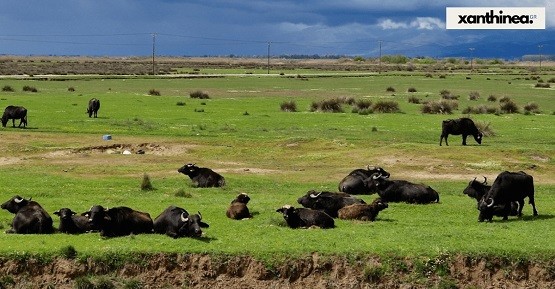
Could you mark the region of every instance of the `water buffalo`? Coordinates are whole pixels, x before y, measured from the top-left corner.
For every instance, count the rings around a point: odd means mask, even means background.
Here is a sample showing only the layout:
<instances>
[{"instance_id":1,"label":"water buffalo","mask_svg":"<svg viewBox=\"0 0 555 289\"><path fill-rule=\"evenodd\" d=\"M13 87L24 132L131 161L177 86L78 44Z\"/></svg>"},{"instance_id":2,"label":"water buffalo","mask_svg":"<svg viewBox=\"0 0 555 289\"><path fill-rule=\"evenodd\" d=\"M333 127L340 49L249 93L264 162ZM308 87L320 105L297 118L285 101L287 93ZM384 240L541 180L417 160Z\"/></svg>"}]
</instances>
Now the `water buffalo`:
<instances>
[{"instance_id":1,"label":"water buffalo","mask_svg":"<svg viewBox=\"0 0 555 289\"><path fill-rule=\"evenodd\" d=\"M17 195L1 205L1 208L15 214L15 216L12 222L12 228L6 231L6 233L27 234L48 234L54 232L52 217L42 208L40 204L30 199L28 200Z\"/></svg>"},{"instance_id":2,"label":"water buffalo","mask_svg":"<svg viewBox=\"0 0 555 289\"><path fill-rule=\"evenodd\" d=\"M225 178L219 174L208 168L199 167L194 164L189 163L178 169L178 172L189 176L192 181L194 186L203 188L208 187L221 187L225 185Z\"/></svg>"},{"instance_id":3,"label":"water buffalo","mask_svg":"<svg viewBox=\"0 0 555 289\"><path fill-rule=\"evenodd\" d=\"M63 208L53 213L60 217L60 223L58 229L61 233L76 234L85 233L93 230L93 227L88 218L83 215L79 215L75 212L68 208Z\"/></svg>"},{"instance_id":4,"label":"water buffalo","mask_svg":"<svg viewBox=\"0 0 555 289\"><path fill-rule=\"evenodd\" d=\"M247 206L248 202L250 201L250 197L246 194L245 193L241 193L232 201L229 207L226 212L226 216L231 219L236 219L238 220L252 217Z\"/></svg>"},{"instance_id":5,"label":"water buffalo","mask_svg":"<svg viewBox=\"0 0 555 289\"><path fill-rule=\"evenodd\" d=\"M18 119L20 120L19 127L23 124L24 129L27 125L27 109L21 106L13 106L11 105L6 107L1 119L3 128L4 126L5 128L7 124L10 119L12 120L12 126L15 127L15 120Z\"/></svg>"},{"instance_id":6,"label":"water buffalo","mask_svg":"<svg viewBox=\"0 0 555 289\"><path fill-rule=\"evenodd\" d=\"M375 221L376 218L379 212L387 208L388 208L388 204L379 198L377 198L370 204L354 204L341 208L338 212L338 217L341 219L359 220L366 221Z\"/></svg>"},{"instance_id":7,"label":"water buffalo","mask_svg":"<svg viewBox=\"0 0 555 289\"><path fill-rule=\"evenodd\" d=\"M463 190L463 194L467 195L472 198L476 200L477 204L477 209L479 209L480 202L485 194L490 190L492 186L487 185L487 179L485 176L483 182L477 181L475 177L474 180L470 181L466 188ZM490 220L494 216L498 216L502 217L505 213L505 209L506 209L504 204L501 205L497 204L492 207L490 217L487 219ZM519 202L514 201L510 203L510 209L509 216L517 216L521 205L520 206Z\"/></svg>"},{"instance_id":8,"label":"water buffalo","mask_svg":"<svg viewBox=\"0 0 555 289\"><path fill-rule=\"evenodd\" d=\"M89 118L93 116L94 114L94 118L97 118L97 113L100 108L100 100L96 99L97 98L94 98L90 99L88 104L87 111Z\"/></svg>"},{"instance_id":9,"label":"water buffalo","mask_svg":"<svg viewBox=\"0 0 555 289\"><path fill-rule=\"evenodd\" d=\"M307 208L295 208L289 205L285 205L281 208L276 210L276 212L282 213L285 220L290 228L308 228L314 226L319 227L325 229L330 228L334 228L335 226L333 218L321 211Z\"/></svg>"},{"instance_id":10,"label":"water buffalo","mask_svg":"<svg viewBox=\"0 0 555 289\"><path fill-rule=\"evenodd\" d=\"M364 180L370 177L373 173L378 173L385 177L389 177L390 174L380 167L376 167L368 165L366 169L356 169L352 171L345 177L341 180L338 186L338 190L345 193L350 194L371 194L377 192L377 189L374 187L365 185Z\"/></svg>"},{"instance_id":11,"label":"water buffalo","mask_svg":"<svg viewBox=\"0 0 555 289\"><path fill-rule=\"evenodd\" d=\"M99 205L95 205L87 212L85 214L92 226L99 229L101 237L115 237L133 234L148 233L153 233L153 222L149 214L147 213L136 211L128 207L117 207L106 209Z\"/></svg>"},{"instance_id":12,"label":"water buffalo","mask_svg":"<svg viewBox=\"0 0 555 289\"><path fill-rule=\"evenodd\" d=\"M354 204L366 204L362 199L356 198L348 194L344 193L322 192L318 192L311 190L301 197L296 201L304 207L322 211L334 218L338 216L338 210L346 206Z\"/></svg>"},{"instance_id":13,"label":"water buffalo","mask_svg":"<svg viewBox=\"0 0 555 289\"><path fill-rule=\"evenodd\" d=\"M536 216L538 215L535 204L534 195L534 190L533 177L522 171L516 172L512 172L504 171L497 176L490 190L484 195L480 201L479 208L480 212L478 221L491 220L493 216L495 206L500 205L505 207L503 215L503 220L507 220L511 209L511 202L519 202L518 216L521 217L524 204L524 200L527 196L533 209L533 215Z\"/></svg>"},{"instance_id":14,"label":"water buffalo","mask_svg":"<svg viewBox=\"0 0 555 289\"><path fill-rule=\"evenodd\" d=\"M456 135L462 135L462 145L467 145L466 140L468 135L472 135L477 143L481 145L483 135L478 129L474 123L470 118L462 118L458 119L450 119L442 121L442 132L440 138L440 147L444 138L447 146L449 145L447 140L449 134Z\"/></svg>"},{"instance_id":15,"label":"water buffalo","mask_svg":"<svg viewBox=\"0 0 555 289\"><path fill-rule=\"evenodd\" d=\"M439 202L439 193L429 186L421 184L416 184L403 180L391 180L378 174L374 174L369 178L364 181L367 182L374 182L374 185L379 189L378 194L384 202L402 202L420 204Z\"/></svg>"},{"instance_id":16,"label":"water buffalo","mask_svg":"<svg viewBox=\"0 0 555 289\"><path fill-rule=\"evenodd\" d=\"M202 236L202 228L207 228L210 226L203 222L201 213L190 215L185 209L178 207L172 205L165 209L154 221L154 232L160 234L165 234L173 238L184 237L198 237Z\"/></svg>"}]
</instances>

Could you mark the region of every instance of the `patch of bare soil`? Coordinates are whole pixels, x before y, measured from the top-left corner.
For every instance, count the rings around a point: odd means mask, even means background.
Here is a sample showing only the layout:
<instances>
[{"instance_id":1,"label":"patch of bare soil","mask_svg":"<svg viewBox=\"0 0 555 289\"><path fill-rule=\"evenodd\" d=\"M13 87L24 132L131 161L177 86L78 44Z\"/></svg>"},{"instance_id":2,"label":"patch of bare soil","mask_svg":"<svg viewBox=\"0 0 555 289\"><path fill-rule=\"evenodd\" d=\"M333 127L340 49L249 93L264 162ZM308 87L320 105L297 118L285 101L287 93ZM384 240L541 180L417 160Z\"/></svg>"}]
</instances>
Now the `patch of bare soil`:
<instances>
[{"instance_id":1,"label":"patch of bare soil","mask_svg":"<svg viewBox=\"0 0 555 289\"><path fill-rule=\"evenodd\" d=\"M374 256L351 258L335 256L322 256L315 253L306 257L268 264L247 256L227 256L196 254L166 254L144 255L124 264L96 261L90 259L80 260L57 258L48 263L38 261L32 258L26 259L1 259L0 276L0 288L199 288L227 288L231 289L256 288L399 288L407 289L432 288L555 288L555 264L551 263L510 262L503 259L454 256L445 261L433 259L410 259L384 260ZM98 287L101 281L104 287Z\"/></svg>"},{"instance_id":2,"label":"patch of bare soil","mask_svg":"<svg viewBox=\"0 0 555 289\"><path fill-rule=\"evenodd\" d=\"M168 156L177 155L185 152L193 146L189 145L164 145L153 143L129 144L119 144L115 144L105 145L84 147L71 150L72 153L91 153L122 154L126 152L130 154L144 154L163 155Z\"/></svg>"}]
</instances>

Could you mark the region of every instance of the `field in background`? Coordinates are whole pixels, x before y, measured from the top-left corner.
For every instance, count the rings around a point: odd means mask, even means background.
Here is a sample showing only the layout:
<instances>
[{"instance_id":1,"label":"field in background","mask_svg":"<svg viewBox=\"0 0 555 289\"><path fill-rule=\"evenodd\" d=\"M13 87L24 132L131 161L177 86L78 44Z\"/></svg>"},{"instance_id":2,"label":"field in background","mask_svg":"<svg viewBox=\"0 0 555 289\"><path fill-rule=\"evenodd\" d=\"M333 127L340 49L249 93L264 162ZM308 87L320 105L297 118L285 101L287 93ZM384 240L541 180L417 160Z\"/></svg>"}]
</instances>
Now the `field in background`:
<instances>
[{"instance_id":1,"label":"field in background","mask_svg":"<svg viewBox=\"0 0 555 289\"><path fill-rule=\"evenodd\" d=\"M209 226L203 239L172 239L165 236L144 235L103 240L97 234L37 236L0 235L0 251L6 255L23 252L54 254L69 245L85 255L99 255L109 252L178 252L248 254L268 260L278 255L302 255L317 251L325 254L434 255L451 252L524 256L552 256L555 251L551 226L555 212L555 165L555 104L553 88L536 88L539 79L523 70L511 74L457 73L397 72L354 75L350 72L308 70L266 76L254 73L226 75L227 70L209 70L210 77L151 77L40 76L0 79L0 87L11 86L15 92L0 92L0 106L23 105L29 110L28 129L8 128L0 129L0 200L4 201L16 194L33 198L51 212L65 206L81 212L98 203L109 207L123 205L150 213L153 218L169 205L174 204L193 212L200 211ZM353 169L368 165L381 165L396 178L429 184L440 193L441 203L423 206L392 204L372 223L338 221L334 230L292 230L283 226L283 219L275 210L284 204L296 205L296 199L311 189L335 191L339 180ZM490 182L503 170L523 170L534 176L539 217L533 219L529 204L524 209L525 217L504 222L478 223L475 202L461 193L467 183L475 177L486 176ZM521 109L519 114L489 114L469 115L476 121L490 126L496 136L487 137L479 147L470 136L467 147L461 146L461 136L450 136L450 147L438 146L442 119L465 116L460 112L468 106L492 104L486 99L491 95L512 98ZM357 114L346 104L343 113L310 112L310 105L315 102L335 97L398 102L401 113ZM226 177L228 185L225 189L195 189L186 177L177 173L177 168L188 162L212 168ZM421 104L408 103L409 96L425 101L439 100L442 89L459 96L459 109L451 115L421 114ZM240 192L248 193L252 200L249 206L256 216L250 220L237 222L225 218L225 210L232 199ZM90 119L85 113L87 101L94 96L102 101L98 119ZM140 183L145 172L151 177L155 191L140 191ZM286 101L296 101L298 112L282 112L279 105ZM542 113L523 114L522 106L535 101ZM13 216L1 210L0 227L6 231ZM191 99L188 94L198 90L206 92L211 99ZM146 155L121 155L124 149L132 150L145 149ZM37 88L38 92L22 92L25 85ZM478 100L468 100L470 92L479 92ZM555 76L543 73L539 78L546 82ZM102 141L104 134L111 134L114 140ZM159 90L160 96L148 95L151 89ZM185 191L189 197L175 196L179 190ZM377 196L360 196L369 202ZM206 73L204 69L198 69L196 76Z\"/></svg>"}]
</instances>

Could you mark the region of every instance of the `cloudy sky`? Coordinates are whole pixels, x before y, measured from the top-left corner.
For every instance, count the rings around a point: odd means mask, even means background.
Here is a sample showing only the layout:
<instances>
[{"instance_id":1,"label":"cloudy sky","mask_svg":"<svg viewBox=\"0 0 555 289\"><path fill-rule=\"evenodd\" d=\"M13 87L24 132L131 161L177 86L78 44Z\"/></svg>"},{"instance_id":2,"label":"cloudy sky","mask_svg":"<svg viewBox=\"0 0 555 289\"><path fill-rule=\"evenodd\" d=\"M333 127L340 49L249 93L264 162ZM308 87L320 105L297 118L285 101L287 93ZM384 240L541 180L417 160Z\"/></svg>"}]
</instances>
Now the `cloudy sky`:
<instances>
[{"instance_id":1,"label":"cloudy sky","mask_svg":"<svg viewBox=\"0 0 555 289\"><path fill-rule=\"evenodd\" d=\"M555 54L555 0L466 1L458 0L435 1L419 0L380 1L376 0L226 0L200 0L196 1L174 0L30 0L9 1L5 0L0 11L0 54L21 55L83 55L106 56L147 56L152 54L154 32L156 54L184 56L225 55L251 56L267 54L269 45L271 55L358 55L377 58L381 47L383 54L402 54L410 56L467 56L471 51L476 56L508 58L528 54ZM508 7L546 7L546 30L445 30L445 7L469 7L473 6Z\"/></svg>"}]
</instances>

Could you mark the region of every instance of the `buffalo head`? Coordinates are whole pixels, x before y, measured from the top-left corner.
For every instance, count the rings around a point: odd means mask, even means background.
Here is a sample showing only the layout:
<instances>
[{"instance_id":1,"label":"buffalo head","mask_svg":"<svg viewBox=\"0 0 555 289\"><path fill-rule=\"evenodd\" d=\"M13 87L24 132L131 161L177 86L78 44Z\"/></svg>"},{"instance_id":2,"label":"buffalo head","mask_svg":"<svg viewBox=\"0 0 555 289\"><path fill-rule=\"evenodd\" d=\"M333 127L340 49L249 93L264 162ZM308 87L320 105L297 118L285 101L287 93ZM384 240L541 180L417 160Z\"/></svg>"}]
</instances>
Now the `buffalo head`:
<instances>
[{"instance_id":1,"label":"buffalo head","mask_svg":"<svg viewBox=\"0 0 555 289\"><path fill-rule=\"evenodd\" d=\"M30 200L31 199L27 200L23 198L18 195L17 195L12 198L1 205L1 208L6 210L10 212L11 213L15 214L22 208L28 205L28 204Z\"/></svg>"},{"instance_id":2,"label":"buffalo head","mask_svg":"<svg viewBox=\"0 0 555 289\"><path fill-rule=\"evenodd\" d=\"M202 236L202 228L207 228L210 226L206 223L202 222L202 216L199 211L198 214L188 215L184 211L181 215L180 219L183 224L179 229L179 235L183 236L187 236L198 237Z\"/></svg>"}]
</instances>

